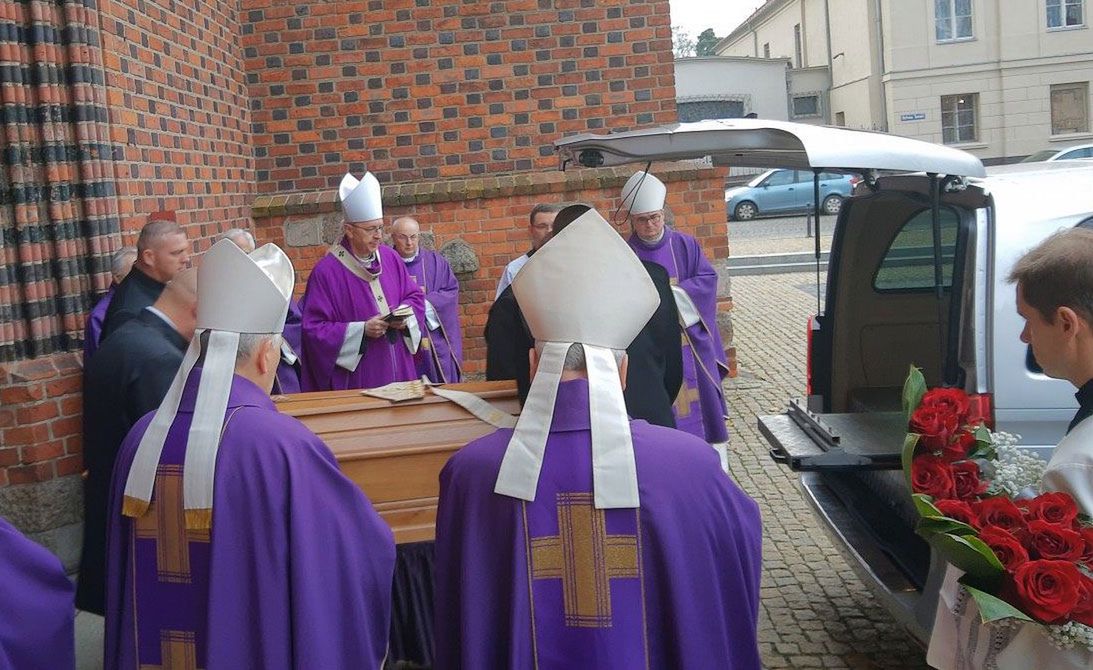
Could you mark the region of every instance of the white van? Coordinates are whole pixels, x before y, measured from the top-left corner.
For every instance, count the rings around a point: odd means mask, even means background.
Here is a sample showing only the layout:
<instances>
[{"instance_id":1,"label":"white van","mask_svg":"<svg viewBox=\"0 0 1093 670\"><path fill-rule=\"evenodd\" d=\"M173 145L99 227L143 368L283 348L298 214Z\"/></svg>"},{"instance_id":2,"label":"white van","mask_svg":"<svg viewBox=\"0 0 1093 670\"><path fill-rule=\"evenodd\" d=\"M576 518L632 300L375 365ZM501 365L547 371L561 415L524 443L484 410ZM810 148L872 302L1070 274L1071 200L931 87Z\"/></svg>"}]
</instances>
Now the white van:
<instances>
[{"instance_id":1,"label":"white van","mask_svg":"<svg viewBox=\"0 0 1093 670\"><path fill-rule=\"evenodd\" d=\"M934 561L928 544L913 532L917 516L899 468L905 420L900 410L900 390L910 364L922 367L930 385L946 384L984 395L995 429L1022 435L1022 443L1048 457L1077 407L1070 384L1044 376L1019 336L1024 323L1016 313L1014 288L1005 279L1017 258L1052 232L1069 226L1093 226L1093 164L1082 161L1020 164L985 170L977 158L950 148L877 133L756 120L722 120L662 127L603 136L581 135L555 143L563 162L589 166L710 157L714 164L859 172L869 176L844 203L834 227L824 303L808 329L808 386L783 414L758 417L760 429L770 443L773 459L801 473L802 491L850 563L899 622L925 645L934 614L941 569Z\"/></svg>"}]
</instances>

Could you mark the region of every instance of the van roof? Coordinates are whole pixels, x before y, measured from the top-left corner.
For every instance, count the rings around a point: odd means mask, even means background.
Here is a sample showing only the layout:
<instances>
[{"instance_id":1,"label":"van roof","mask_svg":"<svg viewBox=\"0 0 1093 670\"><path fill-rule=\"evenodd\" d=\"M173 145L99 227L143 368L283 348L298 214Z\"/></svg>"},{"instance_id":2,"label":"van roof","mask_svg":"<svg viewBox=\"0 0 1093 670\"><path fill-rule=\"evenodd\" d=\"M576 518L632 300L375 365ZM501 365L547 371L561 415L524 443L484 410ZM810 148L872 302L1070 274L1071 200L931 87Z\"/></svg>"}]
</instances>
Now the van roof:
<instances>
[{"instance_id":1,"label":"van roof","mask_svg":"<svg viewBox=\"0 0 1093 670\"><path fill-rule=\"evenodd\" d=\"M888 134L833 127L756 119L723 119L666 125L610 134L581 134L560 139L554 143L564 168L570 161L589 167L609 166L656 161L711 158L714 164L744 167L920 172L977 177L986 175L982 163L973 155L953 148Z\"/></svg>"}]
</instances>

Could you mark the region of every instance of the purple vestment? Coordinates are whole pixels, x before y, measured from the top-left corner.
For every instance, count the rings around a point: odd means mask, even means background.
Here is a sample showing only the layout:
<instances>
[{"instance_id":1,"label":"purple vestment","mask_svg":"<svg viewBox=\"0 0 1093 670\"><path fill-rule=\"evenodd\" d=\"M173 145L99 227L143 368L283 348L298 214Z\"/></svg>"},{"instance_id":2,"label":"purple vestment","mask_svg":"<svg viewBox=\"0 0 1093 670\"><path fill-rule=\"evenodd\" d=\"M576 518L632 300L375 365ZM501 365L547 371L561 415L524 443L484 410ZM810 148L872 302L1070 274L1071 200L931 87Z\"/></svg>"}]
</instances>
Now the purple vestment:
<instances>
[{"instance_id":1,"label":"purple vestment","mask_svg":"<svg viewBox=\"0 0 1093 670\"><path fill-rule=\"evenodd\" d=\"M300 373L301 366L302 314L298 300L290 299L289 306L282 334L284 342L291 350L296 359L291 363L286 360L284 348L277 370L274 392L278 394L289 394L301 392Z\"/></svg>"},{"instance_id":2,"label":"purple vestment","mask_svg":"<svg viewBox=\"0 0 1093 670\"><path fill-rule=\"evenodd\" d=\"M728 373L728 366L717 323L717 273L705 257L697 241L689 235L665 228L661 241L648 246L633 233L628 242L640 259L662 265L668 272L674 285L681 287L688 295L702 317L699 322L681 331L683 335L683 384L674 405L677 428L701 437L711 443L727 442L726 407L721 381Z\"/></svg>"},{"instance_id":3,"label":"purple vestment","mask_svg":"<svg viewBox=\"0 0 1093 670\"><path fill-rule=\"evenodd\" d=\"M462 341L459 317L459 284L448 262L439 254L430 250L421 249L414 260L406 263L407 270L424 292L425 298L435 311L440 324L435 328L428 327L428 338L423 338L421 347L415 357L418 376L425 375L435 383L453 383L461 381L462 351Z\"/></svg>"},{"instance_id":4,"label":"purple vestment","mask_svg":"<svg viewBox=\"0 0 1093 670\"><path fill-rule=\"evenodd\" d=\"M183 521L182 475L188 430L193 419L200 369L192 371L161 456L151 506L138 520L121 515L122 499L133 456L154 414L145 415L130 431L116 460L109 521L105 668L131 670L144 666L215 668L379 668L387 647L394 555L393 534L358 487L341 473L331 452L319 438L294 419L277 412L267 394L245 378L234 376L216 467L211 531L186 530Z\"/></svg>"},{"instance_id":5,"label":"purple vestment","mask_svg":"<svg viewBox=\"0 0 1093 670\"><path fill-rule=\"evenodd\" d=\"M85 364L97 350L100 343L102 328L108 308L115 292L115 285L112 284L107 291L94 306L90 313L85 327L84 344L84 359Z\"/></svg>"},{"instance_id":6,"label":"purple vestment","mask_svg":"<svg viewBox=\"0 0 1093 670\"><path fill-rule=\"evenodd\" d=\"M641 509L595 510L592 504L592 463L587 380L572 380L560 385L534 503L493 493L496 477L513 430L503 429L472 442L451 457L441 474L436 544L435 668L586 668L630 670L637 668L708 668L748 670L760 668L756 629L758 610L762 535L758 507L721 471L716 453L704 442L686 433L637 421L631 423Z\"/></svg>"},{"instance_id":7,"label":"purple vestment","mask_svg":"<svg viewBox=\"0 0 1093 670\"><path fill-rule=\"evenodd\" d=\"M351 253L343 254L348 259L344 262L336 256L337 247L318 262L309 277L303 300L302 391L315 391L375 388L396 381L418 379L413 355L408 348L403 334L410 331L388 330L389 335L378 338L366 338L365 352L352 372L336 363L345 346L347 330L351 322L363 322L377 315L386 314L404 303L412 308L418 324L424 324L424 294L408 273L404 263L393 249L380 244L377 251L377 263L364 270L373 274L379 272L378 280L386 305L380 309L368 282L345 265L359 262ZM340 247L348 250L344 240Z\"/></svg>"},{"instance_id":8,"label":"purple vestment","mask_svg":"<svg viewBox=\"0 0 1093 670\"><path fill-rule=\"evenodd\" d=\"M24 670L71 668L75 666L74 643L74 588L57 557L41 546L25 537L5 520L0 517L0 668Z\"/></svg>"}]
</instances>

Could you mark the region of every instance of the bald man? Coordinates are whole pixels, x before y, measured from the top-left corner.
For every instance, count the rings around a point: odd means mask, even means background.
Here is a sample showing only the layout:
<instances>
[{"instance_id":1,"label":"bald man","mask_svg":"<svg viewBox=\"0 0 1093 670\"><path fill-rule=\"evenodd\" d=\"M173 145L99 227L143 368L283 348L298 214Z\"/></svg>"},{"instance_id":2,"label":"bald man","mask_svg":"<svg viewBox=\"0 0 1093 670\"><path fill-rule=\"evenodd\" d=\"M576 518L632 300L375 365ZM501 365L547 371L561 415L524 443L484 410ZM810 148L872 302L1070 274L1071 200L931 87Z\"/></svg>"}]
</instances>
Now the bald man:
<instances>
[{"instance_id":1,"label":"bald man","mask_svg":"<svg viewBox=\"0 0 1093 670\"><path fill-rule=\"evenodd\" d=\"M76 600L79 609L101 614L104 610L106 519L109 491L115 458L125 436L138 419L159 406L170 387L196 326L197 293L196 270L185 270L170 281L154 303L127 322L105 341L85 370L83 399L85 486L85 530Z\"/></svg>"},{"instance_id":2,"label":"bald man","mask_svg":"<svg viewBox=\"0 0 1093 670\"><path fill-rule=\"evenodd\" d=\"M249 231L239 228L232 228L219 235L216 241L224 239L229 239L245 252L249 254L255 250L256 246L255 238Z\"/></svg>"},{"instance_id":3,"label":"bald man","mask_svg":"<svg viewBox=\"0 0 1093 670\"><path fill-rule=\"evenodd\" d=\"M103 341L127 321L134 318L157 299L167 282L189 265L191 247L183 228L173 221L158 220L147 223L142 229L137 242L137 257L128 275L119 285L104 318L102 337Z\"/></svg>"},{"instance_id":4,"label":"bald man","mask_svg":"<svg viewBox=\"0 0 1093 670\"><path fill-rule=\"evenodd\" d=\"M102 330L105 317L119 284L128 276L136 259L137 251L135 247L124 247L113 253L111 260L112 281L108 290L92 309L85 326L84 347L84 367L91 357L97 350L101 340Z\"/></svg>"},{"instance_id":5,"label":"bald man","mask_svg":"<svg viewBox=\"0 0 1093 670\"><path fill-rule=\"evenodd\" d=\"M438 253L420 247L420 225L413 217L400 217L393 222L391 230L392 245L406 265L407 270L425 294L425 313L428 332L423 338L415 359L418 376L426 376L435 383L452 383L461 381L462 341L459 314L459 284L447 260Z\"/></svg>"}]
</instances>

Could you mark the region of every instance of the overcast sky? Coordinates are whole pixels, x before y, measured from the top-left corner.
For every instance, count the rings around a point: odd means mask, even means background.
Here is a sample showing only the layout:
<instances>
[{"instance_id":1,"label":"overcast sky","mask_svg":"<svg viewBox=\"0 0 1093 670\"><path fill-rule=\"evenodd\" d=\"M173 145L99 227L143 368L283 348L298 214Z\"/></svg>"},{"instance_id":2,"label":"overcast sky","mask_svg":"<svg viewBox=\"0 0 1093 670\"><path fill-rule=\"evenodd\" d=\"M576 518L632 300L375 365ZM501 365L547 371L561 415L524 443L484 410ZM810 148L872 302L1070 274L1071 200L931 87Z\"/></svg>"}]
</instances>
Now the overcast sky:
<instances>
[{"instance_id":1,"label":"overcast sky","mask_svg":"<svg viewBox=\"0 0 1093 670\"><path fill-rule=\"evenodd\" d=\"M718 37L726 36L756 9L763 4L763 0L670 0L671 26L681 26L695 38L706 28L712 28Z\"/></svg>"}]
</instances>

